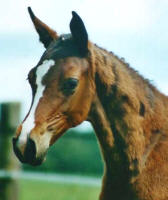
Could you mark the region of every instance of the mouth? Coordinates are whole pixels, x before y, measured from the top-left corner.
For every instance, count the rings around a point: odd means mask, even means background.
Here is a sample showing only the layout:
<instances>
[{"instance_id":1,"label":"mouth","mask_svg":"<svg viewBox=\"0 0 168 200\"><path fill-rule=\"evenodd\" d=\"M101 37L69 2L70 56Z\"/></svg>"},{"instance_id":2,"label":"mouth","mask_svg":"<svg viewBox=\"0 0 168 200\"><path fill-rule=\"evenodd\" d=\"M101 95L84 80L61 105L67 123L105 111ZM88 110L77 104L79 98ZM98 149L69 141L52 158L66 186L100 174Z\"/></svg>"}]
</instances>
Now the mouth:
<instances>
[{"instance_id":1,"label":"mouth","mask_svg":"<svg viewBox=\"0 0 168 200\"><path fill-rule=\"evenodd\" d=\"M13 144L13 149L15 154L19 160L21 162L25 164L28 164L34 166L38 166L42 164L45 160L47 151L41 155L37 157L36 156L36 150L35 145L33 140L29 139L28 144L25 149L24 153L22 154L20 150L18 149L17 144L17 138L13 138L12 142Z\"/></svg>"},{"instance_id":2,"label":"mouth","mask_svg":"<svg viewBox=\"0 0 168 200\"><path fill-rule=\"evenodd\" d=\"M19 160L20 162L34 166L37 166L42 164L46 159L46 155L50 146L52 146L59 137L65 132L67 125L63 119L59 115L54 118L49 120L51 121L47 123L47 126L41 126L33 128L27 135L27 133L22 136L23 133L21 131L23 130L19 130L20 134L16 134L12 141L13 143L13 149L15 154Z\"/></svg>"}]
</instances>

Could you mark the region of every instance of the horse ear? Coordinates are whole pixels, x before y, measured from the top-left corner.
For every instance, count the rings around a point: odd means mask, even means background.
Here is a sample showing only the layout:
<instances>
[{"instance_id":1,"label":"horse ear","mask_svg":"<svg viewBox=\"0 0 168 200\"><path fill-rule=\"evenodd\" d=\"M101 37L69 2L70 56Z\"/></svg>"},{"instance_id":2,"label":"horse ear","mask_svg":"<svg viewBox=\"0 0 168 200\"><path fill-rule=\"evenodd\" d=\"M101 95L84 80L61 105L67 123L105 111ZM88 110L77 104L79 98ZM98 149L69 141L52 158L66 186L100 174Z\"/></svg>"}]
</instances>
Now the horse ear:
<instances>
[{"instance_id":1,"label":"horse ear","mask_svg":"<svg viewBox=\"0 0 168 200\"><path fill-rule=\"evenodd\" d=\"M72 19L70 23L70 28L72 35L73 38L78 46L80 51L83 56L85 56L87 54L88 50L88 35L84 24L82 20L79 15L75 12L73 10L72 15Z\"/></svg>"},{"instance_id":2,"label":"horse ear","mask_svg":"<svg viewBox=\"0 0 168 200\"><path fill-rule=\"evenodd\" d=\"M58 38L58 37L57 33L45 24L35 16L31 8L29 7L28 6L28 11L32 20L33 23L37 32L38 32L40 39L40 40L44 45L46 49L52 41Z\"/></svg>"}]
</instances>

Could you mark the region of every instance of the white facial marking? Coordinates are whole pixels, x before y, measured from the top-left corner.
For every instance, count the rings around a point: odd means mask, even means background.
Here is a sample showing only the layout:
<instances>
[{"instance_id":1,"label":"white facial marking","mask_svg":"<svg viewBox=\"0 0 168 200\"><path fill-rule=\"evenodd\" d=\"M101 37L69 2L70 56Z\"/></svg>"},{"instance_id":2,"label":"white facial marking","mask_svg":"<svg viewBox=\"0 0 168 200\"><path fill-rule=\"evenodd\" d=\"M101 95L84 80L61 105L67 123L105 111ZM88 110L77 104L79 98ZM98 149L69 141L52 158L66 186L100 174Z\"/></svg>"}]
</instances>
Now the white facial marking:
<instances>
[{"instance_id":1,"label":"white facial marking","mask_svg":"<svg viewBox=\"0 0 168 200\"><path fill-rule=\"evenodd\" d=\"M33 128L34 128L35 124L34 122L35 120L34 118L36 109L40 99L43 95L44 89L45 91L45 87L46 86L42 85L42 80L45 74L47 73L51 66L52 66L56 63L52 60L47 60L43 61L42 65L38 66L38 67L36 71L36 83L37 87L35 96L34 97L34 101L30 112L28 116L24 122L23 122L22 126L21 135L20 133L18 144L22 146L23 145L26 143L28 136Z\"/></svg>"},{"instance_id":2,"label":"white facial marking","mask_svg":"<svg viewBox=\"0 0 168 200\"><path fill-rule=\"evenodd\" d=\"M40 157L45 154L46 151L49 147L50 142L52 135L52 133L47 131L42 135L41 134L39 142L36 146L36 153L38 156L39 157Z\"/></svg>"}]
</instances>

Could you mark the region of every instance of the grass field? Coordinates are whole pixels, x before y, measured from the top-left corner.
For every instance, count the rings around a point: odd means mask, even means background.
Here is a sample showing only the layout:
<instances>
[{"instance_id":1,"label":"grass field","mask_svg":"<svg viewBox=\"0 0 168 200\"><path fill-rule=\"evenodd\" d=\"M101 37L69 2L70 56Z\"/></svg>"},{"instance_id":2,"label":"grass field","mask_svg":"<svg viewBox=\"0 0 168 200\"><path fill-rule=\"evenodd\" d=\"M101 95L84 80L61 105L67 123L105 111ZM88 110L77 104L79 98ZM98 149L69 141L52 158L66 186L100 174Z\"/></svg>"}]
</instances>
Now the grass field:
<instances>
[{"instance_id":1,"label":"grass field","mask_svg":"<svg viewBox=\"0 0 168 200\"><path fill-rule=\"evenodd\" d=\"M62 184L49 182L45 182L28 180L21 180L20 183L20 200L97 200L99 195L100 189L99 187L88 186L84 185L79 185L71 184L73 185L67 184Z\"/></svg>"}]
</instances>

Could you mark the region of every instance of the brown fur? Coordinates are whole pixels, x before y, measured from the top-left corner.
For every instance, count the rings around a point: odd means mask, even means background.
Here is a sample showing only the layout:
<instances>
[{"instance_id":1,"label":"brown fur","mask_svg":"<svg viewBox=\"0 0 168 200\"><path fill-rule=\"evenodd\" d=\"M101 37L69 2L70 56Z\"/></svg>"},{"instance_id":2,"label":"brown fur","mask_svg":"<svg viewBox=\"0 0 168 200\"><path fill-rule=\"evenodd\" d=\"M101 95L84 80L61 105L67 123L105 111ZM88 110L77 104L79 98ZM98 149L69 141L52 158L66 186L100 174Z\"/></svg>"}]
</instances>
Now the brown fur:
<instances>
[{"instance_id":1,"label":"brown fur","mask_svg":"<svg viewBox=\"0 0 168 200\"><path fill-rule=\"evenodd\" d=\"M43 95L37 107L35 115L35 125L30 134L30 138L38 150L35 157L37 159L43 152L47 151L48 146L43 145L46 132L51 132L50 146L62 135L64 131L78 124L87 119L91 122L95 130L101 149L105 165L104 175L100 200L168 200L168 97L162 94L145 79L130 67L123 60L88 41L88 54L84 57L78 56L76 44L72 39L68 40L69 47L73 47L74 56L70 55L69 48L66 49L67 56L60 57L65 50L63 49L59 55L57 51L57 57L52 57L56 47L62 48L61 44L67 44L57 37L58 42L52 43L43 56L40 63L47 58L55 59L55 64L44 78L43 83L46 87ZM69 78L74 78L79 81L78 85L73 94L67 97L62 90L62 83ZM20 157L24 157L26 145L22 147L22 150L16 149ZM29 74L30 83L33 88L33 70ZM75 13L74 15L77 19L77 25L82 22ZM17 131L17 139L22 129L21 125ZM41 23L43 27L48 30L45 25Z\"/></svg>"},{"instance_id":2,"label":"brown fur","mask_svg":"<svg viewBox=\"0 0 168 200\"><path fill-rule=\"evenodd\" d=\"M51 42L52 40L57 39L58 39L58 36L56 32L48 26L35 16L30 7L28 7L28 10L33 23L35 28L38 33L40 37L40 41L45 45L43 46L47 48Z\"/></svg>"},{"instance_id":3,"label":"brown fur","mask_svg":"<svg viewBox=\"0 0 168 200\"><path fill-rule=\"evenodd\" d=\"M96 84L97 88L95 98L92 105L89 118L95 128L96 134L99 140L105 162L105 172L100 200L109 200L113 199L122 200L168 200L168 140L167 136L168 128L168 98L163 95L146 80L143 78L126 64L115 56L93 45L92 49L95 62L93 67L96 68ZM140 113L140 105L143 104L145 110L143 117Z\"/></svg>"}]
</instances>

